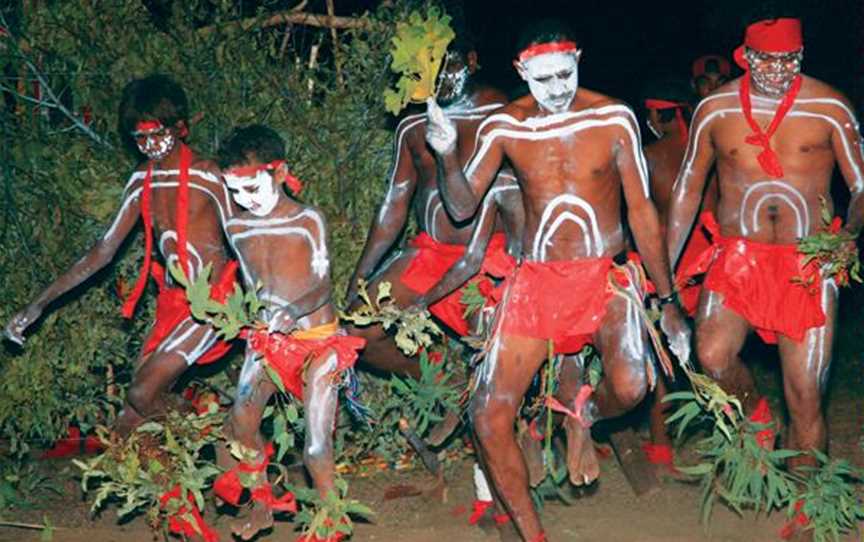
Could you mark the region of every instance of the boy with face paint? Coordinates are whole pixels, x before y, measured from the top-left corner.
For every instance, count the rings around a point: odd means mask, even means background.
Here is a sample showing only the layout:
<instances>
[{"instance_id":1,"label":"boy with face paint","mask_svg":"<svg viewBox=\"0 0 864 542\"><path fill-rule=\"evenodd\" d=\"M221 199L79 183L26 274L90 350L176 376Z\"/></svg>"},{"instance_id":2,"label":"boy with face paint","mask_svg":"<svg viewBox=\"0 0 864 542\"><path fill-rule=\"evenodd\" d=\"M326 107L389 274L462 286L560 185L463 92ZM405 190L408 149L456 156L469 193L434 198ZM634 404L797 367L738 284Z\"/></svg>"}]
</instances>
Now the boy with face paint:
<instances>
[{"instance_id":1,"label":"boy with face paint","mask_svg":"<svg viewBox=\"0 0 864 542\"><path fill-rule=\"evenodd\" d=\"M663 326L676 352L686 359L690 333L672 294L672 283L656 209L650 199L648 180L636 119L631 110L620 102L578 86L578 65L581 53L573 40L553 22L544 22L525 36L514 66L532 91L485 120L478 129L475 149L464 171L456 151L460 135L434 102L429 102L427 138L444 173L438 180L445 205L457 220L472 216L505 158L512 166L522 189L525 212L522 260L507 282L470 407L481 450L499 495L505 502L523 538L534 542L546 539L529 494L525 468L514 439L513 424L521 400L546 357L550 340L558 353L576 353L587 343L594 343L603 357L604 378L596 391L586 385L579 389L572 404L567 404L568 466L573 484L591 483L600 472L589 429L593 420L622 414L640 402L648 388L646 329L636 315L636 299L645 295L639 280L632 272L615 273L615 280L628 297L613 296L607 286L614 257L627 249L620 213L622 188L637 245L663 304Z\"/></svg>"},{"instance_id":2,"label":"boy with face paint","mask_svg":"<svg viewBox=\"0 0 864 542\"><path fill-rule=\"evenodd\" d=\"M688 273L707 272L696 318L697 354L703 368L728 391L739 396L746 408L769 416L764 398L758 408L753 380L738 355L749 331L756 331L766 342L778 344L790 421L785 447L799 450L825 449L827 438L821 403L829 371L837 304L837 287L832 279L821 277L819 269L802 268L802 256L797 253L797 240L818 231L822 199L833 209L829 183L836 163L852 195L844 229L857 234L864 218L864 160L857 121L849 101L835 89L800 72L803 50L800 20L792 18L759 20L746 28L744 44L736 51L735 60L746 72L702 101L694 114L688 148L673 191L669 214L668 245L672 261L678 259L697 214L708 172L716 162L720 195L716 215L702 216L715 246ZM794 277L811 277L812 289L793 282ZM793 465L810 460L801 456L788 461Z\"/></svg>"},{"instance_id":3,"label":"boy with face paint","mask_svg":"<svg viewBox=\"0 0 864 542\"><path fill-rule=\"evenodd\" d=\"M325 219L317 209L300 203L286 194L283 185L296 196L303 187L290 173L284 161L284 141L272 130L258 124L234 130L219 150L219 163L234 201L241 209L224 224L227 237L239 260L246 289L259 287L258 297L265 304L260 317L267 325L266 329L248 330L246 355L226 433L243 448L245 456L240 464L223 456L220 461L232 466L214 483L214 490L221 499L236 506L242 492L237 472L258 472L251 492L253 505L250 515L233 526L234 533L246 541L273 524L272 511L297 510L290 496L274 499L266 474L266 465L273 453L272 444L266 444L260 431L261 419L270 397L278 390L264 367L277 373L287 391L303 402L306 431L304 442L304 462L322 499L333 487L333 451L332 436L337 409L338 389L346 371L352 367L366 340L346 335L338 326L336 310L331 301L330 267Z\"/></svg>"},{"instance_id":4,"label":"boy with face paint","mask_svg":"<svg viewBox=\"0 0 864 542\"><path fill-rule=\"evenodd\" d=\"M122 435L126 435L144 420L165 410L164 396L188 367L196 363L209 363L225 353L229 346L217 340L215 332L210 326L196 322L190 315L184 289L172 286L164 265L151 261L151 252L155 244L164 262L175 262L193 279L209 263L217 280L213 286L214 299L222 300L233 290L236 265L229 261L224 247L220 223L228 211L229 197L220 180L218 168L212 162L201 159L183 142L188 133L186 96L182 88L166 76L155 75L129 83L124 90L120 108L120 133L124 140L146 158L132 175L123 193L122 204L113 222L104 235L87 254L50 285L24 309L12 317L5 330L7 339L23 344L23 332L39 318L46 306L87 279L110 262L140 217L144 223L145 259L137 282L123 306L123 315L130 318L151 274L159 286L155 323L147 338L137 361L136 372L127 393L126 403L114 427Z\"/></svg>"}]
</instances>

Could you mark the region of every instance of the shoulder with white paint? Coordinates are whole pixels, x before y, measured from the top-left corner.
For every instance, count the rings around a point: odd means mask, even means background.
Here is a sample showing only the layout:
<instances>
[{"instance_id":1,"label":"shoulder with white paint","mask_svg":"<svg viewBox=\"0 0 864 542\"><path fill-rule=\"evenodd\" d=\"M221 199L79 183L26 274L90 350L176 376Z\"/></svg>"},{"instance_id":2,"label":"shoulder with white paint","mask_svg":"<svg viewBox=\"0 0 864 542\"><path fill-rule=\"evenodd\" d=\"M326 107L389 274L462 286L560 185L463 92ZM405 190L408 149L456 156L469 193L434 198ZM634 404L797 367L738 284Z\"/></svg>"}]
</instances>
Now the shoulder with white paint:
<instances>
[{"instance_id":1,"label":"shoulder with white paint","mask_svg":"<svg viewBox=\"0 0 864 542\"><path fill-rule=\"evenodd\" d=\"M221 171L213 160L196 157L190 167L190 177L197 177L197 179L214 186L222 186L223 184L221 176Z\"/></svg>"},{"instance_id":2,"label":"shoulder with white paint","mask_svg":"<svg viewBox=\"0 0 864 542\"><path fill-rule=\"evenodd\" d=\"M143 161L133 170L126 182L123 193L124 193L124 199L131 191L140 188L146 175L148 161Z\"/></svg>"},{"instance_id":3,"label":"shoulder with white paint","mask_svg":"<svg viewBox=\"0 0 864 542\"><path fill-rule=\"evenodd\" d=\"M802 87L796 100L796 109L809 110L829 115L842 124L845 128L859 131L858 122L853 104L841 91L822 81L811 77L802 75L803 79Z\"/></svg>"}]
</instances>

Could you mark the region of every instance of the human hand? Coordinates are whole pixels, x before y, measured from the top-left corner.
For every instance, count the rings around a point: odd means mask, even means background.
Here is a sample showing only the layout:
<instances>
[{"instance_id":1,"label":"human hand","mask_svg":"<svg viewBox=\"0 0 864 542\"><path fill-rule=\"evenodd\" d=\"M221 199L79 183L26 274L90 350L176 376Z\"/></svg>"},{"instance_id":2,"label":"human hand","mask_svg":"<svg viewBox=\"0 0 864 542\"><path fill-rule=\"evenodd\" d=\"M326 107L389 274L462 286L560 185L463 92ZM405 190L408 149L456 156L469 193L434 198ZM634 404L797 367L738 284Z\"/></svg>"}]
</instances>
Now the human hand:
<instances>
[{"instance_id":1,"label":"human hand","mask_svg":"<svg viewBox=\"0 0 864 542\"><path fill-rule=\"evenodd\" d=\"M427 98L427 118L426 141L438 155L445 155L454 151L456 147L457 135L456 127L451 120L447 118L443 111L433 98Z\"/></svg>"},{"instance_id":2,"label":"human hand","mask_svg":"<svg viewBox=\"0 0 864 542\"><path fill-rule=\"evenodd\" d=\"M667 339L670 349L678 359L680 365L688 365L690 361L692 336L691 331L681 310L677 303L667 303L661 308L660 327Z\"/></svg>"},{"instance_id":3,"label":"human hand","mask_svg":"<svg viewBox=\"0 0 864 542\"><path fill-rule=\"evenodd\" d=\"M11 318L4 330L4 335L6 339L23 347L25 341L23 333L32 323L39 319L42 313L42 307L36 304L30 304Z\"/></svg>"}]
</instances>

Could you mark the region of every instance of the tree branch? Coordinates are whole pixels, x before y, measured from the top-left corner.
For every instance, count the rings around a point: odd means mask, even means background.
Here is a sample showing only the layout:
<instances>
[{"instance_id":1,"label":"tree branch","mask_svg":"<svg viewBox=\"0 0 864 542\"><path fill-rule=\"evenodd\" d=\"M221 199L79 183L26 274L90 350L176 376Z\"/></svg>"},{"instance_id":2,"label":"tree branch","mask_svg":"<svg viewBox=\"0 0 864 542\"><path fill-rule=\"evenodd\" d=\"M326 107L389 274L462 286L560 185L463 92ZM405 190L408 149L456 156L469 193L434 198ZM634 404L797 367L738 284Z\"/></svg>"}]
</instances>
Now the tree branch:
<instances>
[{"instance_id":1,"label":"tree branch","mask_svg":"<svg viewBox=\"0 0 864 542\"><path fill-rule=\"evenodd\" d=\"M377 25L370 20L358 17L335 16L305 12L297 12L289 10L273 14L265 18L253 17L230 22L202 27L197 30L199 34L206 35L222 27L234 26L246 31L255 28L264 28L286 24L295 24L334 29L374 29Z\"/></svg>"}]
</instances>

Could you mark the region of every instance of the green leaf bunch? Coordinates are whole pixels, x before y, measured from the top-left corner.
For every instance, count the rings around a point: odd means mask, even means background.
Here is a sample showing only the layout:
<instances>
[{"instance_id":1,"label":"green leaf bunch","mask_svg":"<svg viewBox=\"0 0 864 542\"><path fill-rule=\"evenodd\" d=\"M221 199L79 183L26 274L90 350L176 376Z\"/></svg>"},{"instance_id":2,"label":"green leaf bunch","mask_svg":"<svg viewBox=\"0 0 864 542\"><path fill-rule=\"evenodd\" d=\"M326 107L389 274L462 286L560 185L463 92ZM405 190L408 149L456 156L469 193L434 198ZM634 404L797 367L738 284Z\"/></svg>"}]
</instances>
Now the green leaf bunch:
<instances>
[{"instance_id":1,"label":"green leaf bunch","mask_svg":"<svg viewBox=\"0 0 864 542\"><path fill-rule=\"evenodd\" d=\"M448 46L456 35L449 25L451 18L434 5L427 8L425 17L418 11L411 12L407 19L396 24L396 35L392 38L391 61L390 69L400 77L394 88L387 88L384 92L384 99L386 110L396 116L410 102L421 102L435 94L435 87L439 71Z\"/></svg>"}]
</instances>

